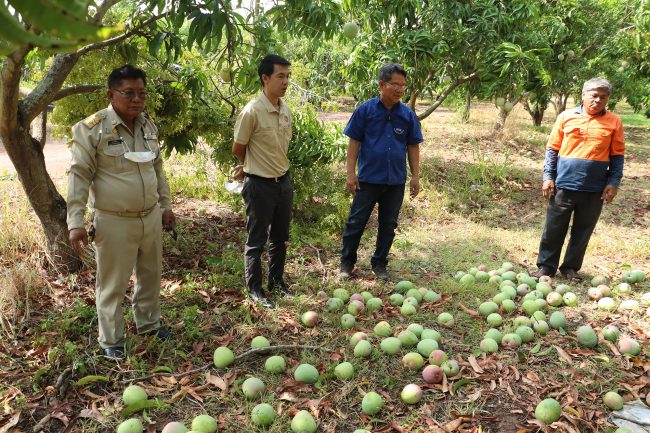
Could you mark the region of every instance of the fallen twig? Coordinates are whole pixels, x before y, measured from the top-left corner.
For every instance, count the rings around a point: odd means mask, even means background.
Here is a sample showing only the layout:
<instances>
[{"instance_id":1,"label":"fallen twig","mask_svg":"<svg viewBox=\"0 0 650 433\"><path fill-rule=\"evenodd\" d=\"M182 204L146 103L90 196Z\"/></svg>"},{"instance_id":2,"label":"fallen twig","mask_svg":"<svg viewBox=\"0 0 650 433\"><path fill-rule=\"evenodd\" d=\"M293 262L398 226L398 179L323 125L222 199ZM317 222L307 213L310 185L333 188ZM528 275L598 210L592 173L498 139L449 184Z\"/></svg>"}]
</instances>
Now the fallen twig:
<instances>
[{"instance_id":1,"label":"fallen twig","mask_svg":"<svg viewBox=\"0 0 650 433\"><path fill-rule=\"evenodd\" d=\"M45 427L52 417L51 414L46 414L33 428L33 433L37 433L44 429Z\"/></svg>"},{"instance_id":2,"label":"fallen twig","mask_svg":"<svg viewBox=\"0 0 650 433\"><path fill-rule=\"evenodd\" d=\"M331 350L319 346L303 345L278 345L276 346L271 346L262 348L252 349L248 351L236 356L234 360L239 360L251 355L256 354L262 354L276 351L280 350L295 349L303 349L320 350L324 351L331 352Z\"/></svg>"},{"instance_id":3,"label":"fallen twig","mask_svg":"<svg viewBox=\"0 0 650 433\"><path fill-rule=\"evenodd\" d=\"M268 353L281 350L302 349L320 350L322 351L331 352L331 350L319 346L303 345L278 345L276 346L272 346L254 349L244 352L236 356L234 360L241 360L251 355ZM154 373L141 377L133 379L126 379L119 382L121 383L132 383L141 382L154 377L163 376L168 377L181 378L210 368L214 364L211 362L199 367L180 373L173 374L175 373L160 372Z\"/></svg>"}]
</instances>

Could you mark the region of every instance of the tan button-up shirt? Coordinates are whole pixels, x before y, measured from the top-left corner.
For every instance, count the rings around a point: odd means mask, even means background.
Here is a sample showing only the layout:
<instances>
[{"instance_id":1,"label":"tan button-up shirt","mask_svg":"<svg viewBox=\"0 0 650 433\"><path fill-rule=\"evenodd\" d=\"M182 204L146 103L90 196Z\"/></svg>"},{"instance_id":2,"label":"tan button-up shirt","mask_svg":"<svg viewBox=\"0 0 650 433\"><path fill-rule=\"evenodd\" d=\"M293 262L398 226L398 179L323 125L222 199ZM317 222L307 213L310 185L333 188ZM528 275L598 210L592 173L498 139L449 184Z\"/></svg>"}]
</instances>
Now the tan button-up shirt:
<instances>
[{"instance_id":1,"label":"tan button-up shirt","mask_svg":"<svg viewBox=\"0 0 650 433\"><path fill-rule=\"evenodd\" d=\"M244 164L244 172L255 175L270 178L282 176L289 170L289 162L287 154L292 132L292 122L291 113L287 104L280 100L280 107L278 111L262 92L258 97L247 104L239 115L234 128L234 141L239 144L247 146Z\"/></svg>"},{"instance_id":2,"label":"tan button-up shirt","mask_svg":"<svg viewBox=\"0 0 650 433\"><path fill-rule=\"evenodd\" d=\"M156 125L143 113L137 119L132 133L111 106L72 126L72 159L68 183L67 208L67 216L68 230L84 227L83 217L89 197L91 206L96 209L117 212L135 212L149 210L158 203L163 210L171 209L170 192L163 170L163 166ZM138 163L125 159L124 153L130 151L147 151L152 150L156 155L155 160L144 163Z\"/></svg>"}]
</instances>

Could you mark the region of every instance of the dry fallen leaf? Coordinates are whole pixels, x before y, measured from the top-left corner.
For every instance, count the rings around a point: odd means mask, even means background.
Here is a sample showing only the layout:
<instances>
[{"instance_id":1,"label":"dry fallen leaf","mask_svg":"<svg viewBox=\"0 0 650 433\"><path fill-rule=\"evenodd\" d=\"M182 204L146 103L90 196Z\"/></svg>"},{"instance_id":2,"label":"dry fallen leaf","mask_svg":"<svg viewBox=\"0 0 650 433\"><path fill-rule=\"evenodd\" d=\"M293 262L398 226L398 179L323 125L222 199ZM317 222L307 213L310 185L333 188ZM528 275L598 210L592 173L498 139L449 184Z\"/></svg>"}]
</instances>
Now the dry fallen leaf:
<instances>
[{"instance_id":1,"label":"dry fallen leaf","mask_svg":"<svg viewBox=\"0 0 650 433\"><path fill-rule=\"evenodd\" d=\"M572 359L563 349L558 346L554 346L556 345L552 346L555 348L558 353L560 357L568 363L572 363Z\"/></svg>"}]
</instances>

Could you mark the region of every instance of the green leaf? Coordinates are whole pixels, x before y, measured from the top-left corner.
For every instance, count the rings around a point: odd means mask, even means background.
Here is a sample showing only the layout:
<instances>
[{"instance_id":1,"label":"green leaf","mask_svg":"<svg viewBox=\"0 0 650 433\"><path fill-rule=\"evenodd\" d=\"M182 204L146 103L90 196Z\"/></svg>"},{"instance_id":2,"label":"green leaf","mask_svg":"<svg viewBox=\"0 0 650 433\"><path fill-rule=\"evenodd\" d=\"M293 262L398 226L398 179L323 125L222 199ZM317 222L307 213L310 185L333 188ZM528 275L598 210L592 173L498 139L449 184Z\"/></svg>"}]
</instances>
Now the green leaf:
<instances>
[{"instance_id":1,"label":"green leaf","mask_svg":"<svg viewBox=\"0 0 650 433\"><path fill-rule=\"evenodd\" d=\"M82 378L76 382L75 381L75 385L80 386L84 386L90 383L99 382L109 382L109 378L106 376L93 375L89 375Z\"/></svg>"},{"instance_id":2,"label":"green leaf","mask_svg":"<svg viewBox=\"0 0 650 433\"><path fill-rule=\"evenodd\" d=\"M466 379L468 378L463 378L458 381L454 382L452 388L455 394L458 390L459 389L465 385L472 383L474 383L474 380Z\"/></svg>"},{"instance_id":3,"label":"green leaf","mask_svg":"<svg viewBox=\"0 0 650 433\"><path fill-rule=\"evenodd\" d=\"M162 408L164 409L168 408L168 405L162 401L157 399L152 400L147 400L136 403L125 407L122 412L122 417L126 418L130 416L134 413L138 412L145 409L158 409Z\"/></svg>"},{"instance_id":4,"label":"green leaf","mask_svg":"<svg viewBox=\"0 0 650 433\"><path fill-rule=\"evenodd\" d=\"M172 369L170 367L166 366L158 366L153 369L149 371L152 373L164 372L167 373L172 373Z\"/></svg>"}]
</instances>

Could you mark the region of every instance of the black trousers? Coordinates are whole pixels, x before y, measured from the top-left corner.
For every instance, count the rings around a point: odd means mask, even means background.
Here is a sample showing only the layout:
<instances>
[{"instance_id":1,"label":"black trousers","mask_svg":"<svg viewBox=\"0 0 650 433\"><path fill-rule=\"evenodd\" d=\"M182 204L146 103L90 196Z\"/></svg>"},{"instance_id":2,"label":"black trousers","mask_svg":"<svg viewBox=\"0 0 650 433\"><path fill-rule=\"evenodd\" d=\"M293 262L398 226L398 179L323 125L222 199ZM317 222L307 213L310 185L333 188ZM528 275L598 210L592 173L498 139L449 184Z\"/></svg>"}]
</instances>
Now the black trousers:
<instances>
[{"instance_id":1,"label":"black trousers","mask_svg":"<svg viewBox=\"0 0 650 433\"><path fill-rule=\"evenodd\" d=\"M245 277L248 290L262 289L262 269L261 258L265 245L269 241L269 284L280 281L283 277L286 255L286 243L289 238L289 229L294 191L292 181L286 176L279 182L250 177L245 178L242 194L245 203L247 236L244 253L245 257Z\"/></svg>"},{"instance_id":2,"label":"black trousers","mask_svg":"<svg viewBox=\"0 0 650 433\"><path fill-rule=\"evenodd\" d=\"M599 218L603 204L600 192L583 192L558 189L555 194L550 200L547 209L546 221L540 245L537 263L538 267L544 266L551 269L554 274L558 269L562 247L568 230L571 218L573 216L570 238L562 264L559 268L561 272L571 269L578 270L582 267L584 256L588 243Z\"/></svg>"},{"instance_id":3,"label":"black trousers","mask_svg":"<svg viewBox=\"0 0 650 433\"><path fill-rule=\"evenodd\" d=\"M353 199L350 211L343 234L341 256L341 264L349 264L354 265L357 261L357 252L363 232L367 223L376 204L378 205L378 228L375 252L371 258L371 266L386 266L388 261L387 257L393 242L398 222L398 218L404 195L405 185L384 185L361 182L360 187Z\"/></svg>"}]
</instances>

